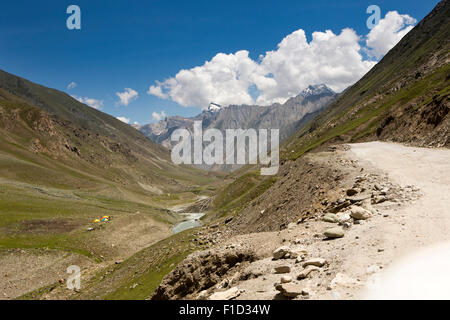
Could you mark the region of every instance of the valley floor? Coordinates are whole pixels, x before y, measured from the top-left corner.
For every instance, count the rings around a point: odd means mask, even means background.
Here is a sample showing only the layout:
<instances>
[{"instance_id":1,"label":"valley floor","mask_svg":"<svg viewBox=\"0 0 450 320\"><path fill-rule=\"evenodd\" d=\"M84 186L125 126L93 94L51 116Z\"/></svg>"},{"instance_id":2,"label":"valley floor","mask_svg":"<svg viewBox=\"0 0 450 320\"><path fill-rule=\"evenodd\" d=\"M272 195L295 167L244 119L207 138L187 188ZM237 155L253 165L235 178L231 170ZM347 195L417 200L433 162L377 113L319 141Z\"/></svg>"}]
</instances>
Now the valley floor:
<instances>
[{"instance_id":1,"label":"valley floor","mask_svg":"<svg viewBox=\"0 0 450 320\"><path fill-rule=\"evenodd\" d=\"M202 299L324 299L395 298L449 298L448 290L440 290L448 286L450 277L446 272L449 261L449 250L437 252L430 260L427 254L420 258L420 250L450 240L450 150L409 147L399 144L380 142L371 142L351 145L343 150L310 154L309 160L329 165L334 165L348 172L350 178L342 188L324 195L327 207L324 211L334 211L339 222L333 223L323 221L323 214L312 219L291 224L287 229L276 232L255 233L233 237L207 253L206 257L213 256L229 255L231 249L238 256L247 257L229 265L229 269L212 288L189 293L183 298ZM178 298L169 286L171 274L158 290L158 298ZM347 216L354 207L362 208L371 213L367 220L357 220ZM340 228L346 233L343 238L327 239L323 232L331 228ZM274 261L274 250L282 246L290 255ZM394 285L390 276L399 262L401 269ZM351 188L359 193L350 197L346 194ZM210 274L204 273L196 277L211 277L211 281L215 281ZM354 204L335 209L348 201ZM413 259L409 255L419 253L419 258ZM438 281L427 281L436 278L439 274ZM305 266L311 263L319 267ZM195 255L191 260L195 266ZM280 266L278 274L274 270Z\"/></svg>"}]
</instances>

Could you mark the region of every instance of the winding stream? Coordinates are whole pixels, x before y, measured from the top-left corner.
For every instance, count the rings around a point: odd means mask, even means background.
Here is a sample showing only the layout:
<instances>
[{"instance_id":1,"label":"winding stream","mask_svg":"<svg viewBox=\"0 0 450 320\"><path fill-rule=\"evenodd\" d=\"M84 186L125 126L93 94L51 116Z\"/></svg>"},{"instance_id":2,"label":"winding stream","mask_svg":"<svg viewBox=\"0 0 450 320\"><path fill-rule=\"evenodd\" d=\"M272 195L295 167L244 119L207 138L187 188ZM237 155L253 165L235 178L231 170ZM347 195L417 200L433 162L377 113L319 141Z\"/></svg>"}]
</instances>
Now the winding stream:
<instances>
[{"instance_id":1,"label":"winding stream","mask_svg":"<svg viewBox=\"0 0 450 320\"><path fill-rule=\"evenodd\" d=\"M201 226L201 222L200 219L206 214L202 213L179 213L179 215L185 217L184 221L183 221L179 223L173 227L172 232L175 234L182 232L189 229L195 228Z\"/></svg>"}]
</instances>

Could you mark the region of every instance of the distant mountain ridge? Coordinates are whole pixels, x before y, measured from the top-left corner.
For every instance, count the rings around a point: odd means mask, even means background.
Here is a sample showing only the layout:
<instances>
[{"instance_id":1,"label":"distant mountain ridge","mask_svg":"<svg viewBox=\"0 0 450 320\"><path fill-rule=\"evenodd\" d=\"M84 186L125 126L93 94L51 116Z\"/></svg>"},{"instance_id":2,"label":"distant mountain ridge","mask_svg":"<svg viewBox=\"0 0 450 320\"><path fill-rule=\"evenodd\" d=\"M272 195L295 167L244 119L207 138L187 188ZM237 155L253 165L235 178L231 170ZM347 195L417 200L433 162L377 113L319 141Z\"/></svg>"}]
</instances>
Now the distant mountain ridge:
<instances>
[{"instance_id":1,"label":"distant mountain ridge","mask_svg":"<svg viewBox=\"0 0 450 320\"><path fill-rule=\"evenodd\" d=\"M289 99L283 104L274 104L270 106L244 105L232 105L224 107L212 102L207 110L192 118L185 118L177 116L169 117L156 123L146 125L139 128L141 132L155 142L171 149L173 145L170 140L171 135L174 130L181 128L185 128L191 131L194 121L203 121L203 129L214 128L222 130L229 129L280 129L280 139L283 140L302 127L305 123L305 119L310 119L319 112L323 110L333 99L337 94L325 85L320 83L320 85L310 86L303 91L297 96Z\"/></svg>"},{"instance_id":2,"label":"distant mountain ridge","mask_svg":"<svg viewBox=\"0 0 450 320\"><path fill-rule=\"evenodd\" d=\"M113 188L125 188L141 194L160 194L184 189L201 175L196 169L179 167L173 164L166 149L146 138L141 132L111 116L79 102L67 94L54 89L48 88L0 70L0 164L0 177L10 177L28 183L37 181L41 185L55 185L68 187L101 186L107 185ZM39 180L35 179L38 174L43 175Z\"/></svg>"}]
</instances>

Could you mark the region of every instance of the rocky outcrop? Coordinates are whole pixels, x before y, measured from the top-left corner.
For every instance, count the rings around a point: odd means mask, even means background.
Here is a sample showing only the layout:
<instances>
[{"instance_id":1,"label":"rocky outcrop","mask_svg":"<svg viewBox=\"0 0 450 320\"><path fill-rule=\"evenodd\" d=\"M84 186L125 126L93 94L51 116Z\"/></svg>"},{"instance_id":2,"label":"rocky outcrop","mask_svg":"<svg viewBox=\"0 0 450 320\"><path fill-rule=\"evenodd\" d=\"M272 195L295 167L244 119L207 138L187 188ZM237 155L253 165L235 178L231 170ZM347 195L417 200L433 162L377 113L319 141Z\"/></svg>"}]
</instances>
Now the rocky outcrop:
<instances>
[{"instance_id":1,"label":"rocky outcrop","mask_svg":"<svg viewBox=\"0 0 450 320\"><path fill-rule=\"evenodd\" d=\"M169 274L164 279L153 295L151 300L167 300L188 298L212 287L222 281L222 277L232 269L245 261L253 261L256 259L255 255L252 251L238 247L233 247L218 249L213 249L192 254L180 264ZM233 290L216 298L238 294Z\"/></svg>"}]
</instances>

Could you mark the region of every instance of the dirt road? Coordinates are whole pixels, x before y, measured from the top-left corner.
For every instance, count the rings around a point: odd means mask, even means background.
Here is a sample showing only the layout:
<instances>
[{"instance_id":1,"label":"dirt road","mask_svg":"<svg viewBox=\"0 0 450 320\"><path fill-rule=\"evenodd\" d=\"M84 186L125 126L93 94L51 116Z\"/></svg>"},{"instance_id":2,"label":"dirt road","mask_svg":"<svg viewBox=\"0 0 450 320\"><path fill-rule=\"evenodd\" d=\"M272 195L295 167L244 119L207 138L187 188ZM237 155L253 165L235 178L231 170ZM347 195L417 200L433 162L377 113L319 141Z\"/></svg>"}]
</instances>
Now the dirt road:
<instances>
[{"instance_id":1,"label":"dirt road","mask_svg":"<svg viewBox=\"0 0 450 320\"><path fill-rule=\"evenodd\" d=\"M371 218L363 221L352 219L347 225L340 223L346 234L340 239L328 240L323 237L324 231L338 226L322 219L328 209L324 206L315 218L298 224L292 224L284 231L241 235L230 239L224 244L244 247L254 250L259 257L255 262L242 264L229 270L219 285L205 293L203 297L230 287L239 289L237 299L286 299L275 287L282 280L290 282L292 291L299 290L295 299L345 299L450 298L448 288L450 284L450 246L446 246L450 241L450 150L407 147L398 144L379 142L352 144L345 150L308 154L308 160L322 166L330 166L345 173L347 178L343 180L339 189L329 191L324 197L329 204L342 203L340 199L345 198L349 188L358 190L356 197L368 199L373 204ZM304 278L297 277L304 271L303 262L290 258L272 260L272 251L281 246L288 247L292 252L307 251L305 259L324 258L327 264ZM345 218L352 206L339 210L337 216ZM280 274L274 271L279 266L288 267L286 273Z\"/></svg>"},{"instance_id":2,"label":"dirt road","mask_svg":"<svg viewBox=\"0 0 450 320\"><path fill-rule=\"evenodd\" d=\"M417 186L423 195L417 200L403 206L395 213L395 219L383 227L383 237L385 241L386 258L382 263L389 263L393 262L392 266L380 275L380 288L375 290L369 290L361 297L370 298L450 298L447 288L450 283L450 276L447 266L450 260L450 251L446 244L450 239L450 150L407 147L399 144L375 142L351 145L350 156L360 160L360 164L371 169L377 169L387 174L390 180L403 186L410 185ZM420 267L420 272L414 272Z\"/></svg>"}]
</instances>

